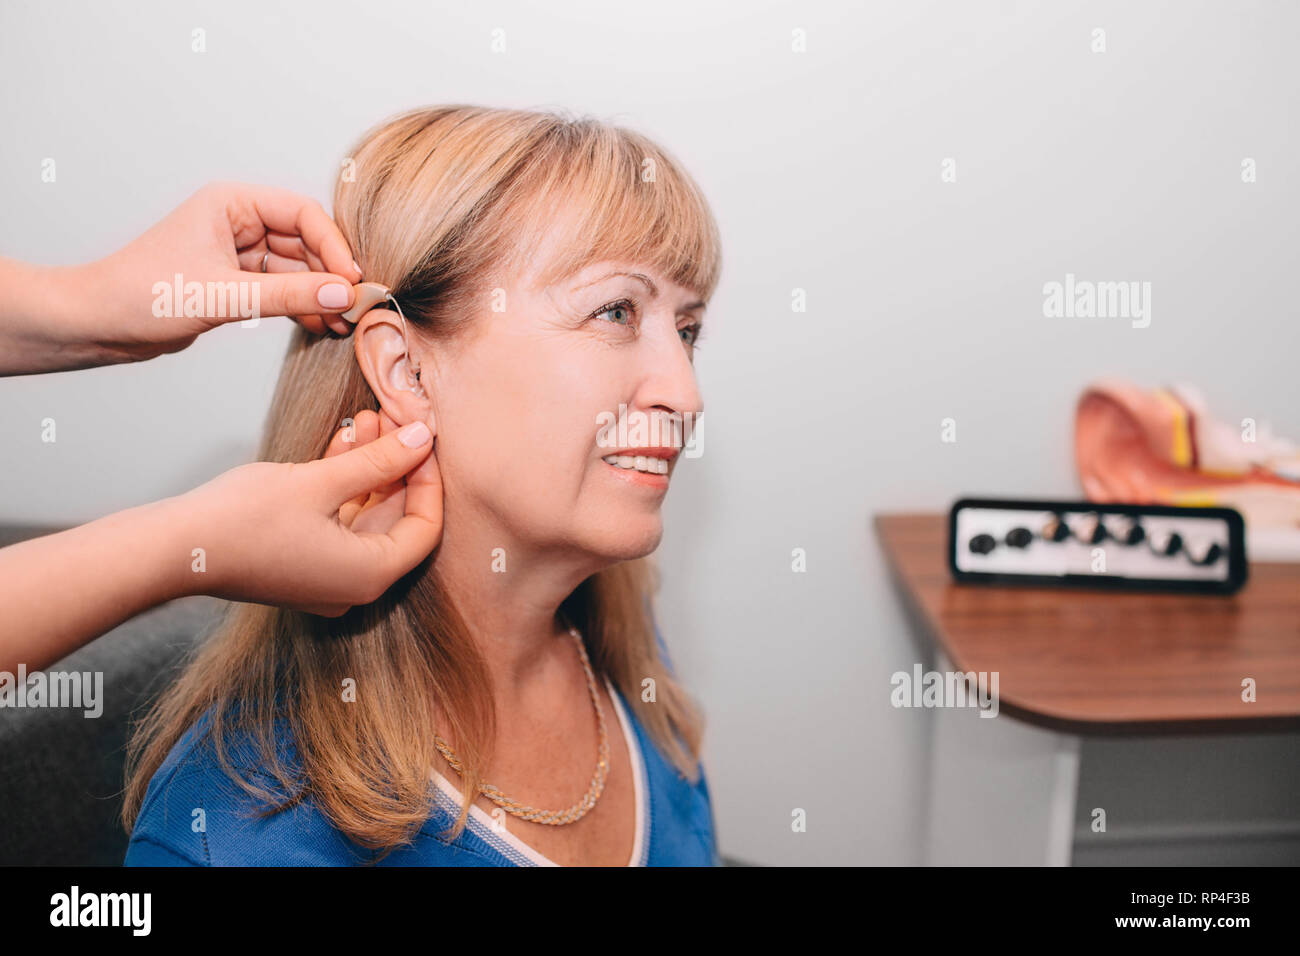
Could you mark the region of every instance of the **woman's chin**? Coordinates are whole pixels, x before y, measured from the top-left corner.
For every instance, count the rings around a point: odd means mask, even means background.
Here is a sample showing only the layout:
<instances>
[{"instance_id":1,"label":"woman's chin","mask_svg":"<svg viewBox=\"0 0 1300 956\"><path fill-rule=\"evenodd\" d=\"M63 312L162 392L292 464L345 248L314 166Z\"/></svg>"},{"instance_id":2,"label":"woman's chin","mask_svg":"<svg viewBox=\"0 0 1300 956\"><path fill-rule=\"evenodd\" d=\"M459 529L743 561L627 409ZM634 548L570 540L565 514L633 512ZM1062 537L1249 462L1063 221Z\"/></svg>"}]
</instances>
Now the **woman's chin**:
<instances>
[{"instance_id":1,"label":"woman's chin","mask_svg":"<svg viewBox=\"0 0 1300 956\"><path fill-rule=\"evenodd\" d=\"M656 515L652 517L646 516L624 522L605 530L597 541L593 541L590 546L592 550L613 561L633 560L651 553L658 547L663 535L662 520Z\"/></svg>"}]
</instances>

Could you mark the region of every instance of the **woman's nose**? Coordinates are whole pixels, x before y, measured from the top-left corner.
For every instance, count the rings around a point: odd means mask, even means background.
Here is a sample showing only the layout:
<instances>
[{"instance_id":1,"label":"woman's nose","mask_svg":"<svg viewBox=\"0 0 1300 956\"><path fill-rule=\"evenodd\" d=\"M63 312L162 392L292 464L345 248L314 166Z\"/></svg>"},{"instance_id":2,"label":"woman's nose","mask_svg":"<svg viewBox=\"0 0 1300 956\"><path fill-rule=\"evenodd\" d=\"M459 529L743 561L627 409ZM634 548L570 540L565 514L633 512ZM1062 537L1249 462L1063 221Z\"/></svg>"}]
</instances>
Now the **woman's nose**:
<instances>
[{"instance_id":1,"label":"woman's nose","mask_svg":"<svg viewBox=\"0 0 1300 956\"><path fill-rule=\"evenodd\" d=\"M653 333L643 335L642 342L646 346L639 357L643 367L639 406L663 410L685 417L701 415L703 411L703 402L690 352L690 346L683 341L674 323L669 322L666 331L663 323L656 323Z\"/></svg>"}]
</instances>

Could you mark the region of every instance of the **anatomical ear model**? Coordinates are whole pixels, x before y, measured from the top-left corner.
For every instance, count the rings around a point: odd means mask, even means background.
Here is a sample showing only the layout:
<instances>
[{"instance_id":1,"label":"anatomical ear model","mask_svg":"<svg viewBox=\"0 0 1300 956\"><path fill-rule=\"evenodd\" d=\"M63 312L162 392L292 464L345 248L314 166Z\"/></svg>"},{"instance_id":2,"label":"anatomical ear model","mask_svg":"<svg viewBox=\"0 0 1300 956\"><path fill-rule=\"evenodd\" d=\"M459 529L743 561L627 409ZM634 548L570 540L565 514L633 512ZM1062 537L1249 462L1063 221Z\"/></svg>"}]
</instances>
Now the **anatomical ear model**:
<instances>
[{"instance_id":1,"label":"anatomical ear model","mask_svg":"<svg viewBox=\"0 0 1300 956\"><path fill-rule=\"evenodd\" d=\"M1091 501L1233 507L1243 515L1249 533L1274 533L1274 540L1290 540L1289 551L1300 543L1300 451L1294 443L1273 436L1269 426L1246 419L1236 426L1211 418L1201 395L1189 387L1143 389L1123 381L1105 380L1091 384L1082 395L1076 408L1075 461L1085 493Z\"/></svg>"}]
</instances>

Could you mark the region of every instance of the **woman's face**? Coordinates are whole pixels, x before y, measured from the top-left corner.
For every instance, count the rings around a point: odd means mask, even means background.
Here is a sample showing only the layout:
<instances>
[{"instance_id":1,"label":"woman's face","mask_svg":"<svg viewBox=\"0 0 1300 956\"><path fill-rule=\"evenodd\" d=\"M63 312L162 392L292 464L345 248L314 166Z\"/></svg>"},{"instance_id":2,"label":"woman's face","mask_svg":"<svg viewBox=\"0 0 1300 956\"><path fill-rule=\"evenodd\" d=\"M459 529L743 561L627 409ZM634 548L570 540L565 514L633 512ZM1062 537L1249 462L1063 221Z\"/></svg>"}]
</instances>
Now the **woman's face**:
<instances>
[{"instance_id":1,"label":"woman's face","mask_svg":"<svg viewBox=\"0 0 1300 956\"><path fill-rule=\"evenodd\" d=\"M469 521L500 529L522 547L590 552L612 560L632 559L653 552L662 537L661 505L703 407L693 364L693 342L705 309L700 297L640 263L610 261L596 263L548 287L538 287L531 276L520 276L494 291L469 330L445 355L435 352L437 380L433 397L448 527ZM660 459L637 462L646 447L657 449ZM606 462L607 456L623 453L622 465Z\"/></svg>"}]
</instances>

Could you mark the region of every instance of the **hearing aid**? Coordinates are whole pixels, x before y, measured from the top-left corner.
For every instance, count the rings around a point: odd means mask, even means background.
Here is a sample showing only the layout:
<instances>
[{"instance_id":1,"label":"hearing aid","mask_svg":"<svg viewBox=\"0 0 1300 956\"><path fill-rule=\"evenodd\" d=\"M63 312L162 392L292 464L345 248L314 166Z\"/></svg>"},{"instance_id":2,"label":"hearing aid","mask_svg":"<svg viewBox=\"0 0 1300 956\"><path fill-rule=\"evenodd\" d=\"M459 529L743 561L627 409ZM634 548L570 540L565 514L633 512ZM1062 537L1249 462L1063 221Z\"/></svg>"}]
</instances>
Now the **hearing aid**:
<instances>
[{"instance_id":1,"label":"hearing aid","mask_svg":"<svg viewBox=\"0 0 1300 956\"><path fill-rule=\"evenodd\" d=\"M354 285L355 301L353 306L339 315L354 326L364 314L389 297L389 291L387 287L379 283L373 282L364 282Z\"/></svg>"},{"instance_id":2,"label":"hearing aid","mask_svg":"<svg viewBox=\"0 0 1300 956\"><path fill-rule=\"evenodd\" d=\"M354 306L340 314L343 319L354 325L369 311L385 301L391 302L398 314L401 322L404 346L404 357L408 379L414 385L420 381L420 369L418 361L413 359L410 352L407 324L399 304L387 286L376 282L362 282L354 286L355 294Z\"/></svg>"}]
</instances>

